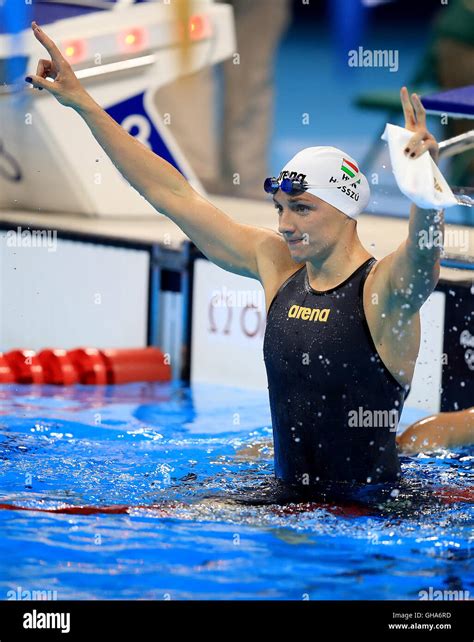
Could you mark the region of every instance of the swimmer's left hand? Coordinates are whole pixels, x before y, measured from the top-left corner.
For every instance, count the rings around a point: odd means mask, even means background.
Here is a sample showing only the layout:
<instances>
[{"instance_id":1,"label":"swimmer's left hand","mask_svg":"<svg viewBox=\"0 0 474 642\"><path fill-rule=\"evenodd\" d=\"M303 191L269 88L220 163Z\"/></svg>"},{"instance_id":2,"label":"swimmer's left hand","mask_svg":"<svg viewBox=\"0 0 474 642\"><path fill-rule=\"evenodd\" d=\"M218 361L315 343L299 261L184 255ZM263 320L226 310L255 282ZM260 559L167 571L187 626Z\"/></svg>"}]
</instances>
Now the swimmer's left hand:
<instances>
[{"instance_id":1,"label":"swimmer's left hand","mask_svg":"<svg viewBox=\"0 0 474 642\"><path fill-rule=\"evenodd\" d=\"M414 132L414 136L409 141L404 151L404 154L414 159L417 158L428 150L435 163L438 163L439 147L437 141L431 133L427 130L426 123L426 112L418 95L414 93L411 96L411 101L406 87L402 87L400 94L405 120L405 128Z\"/></svg>"}]
</instances>

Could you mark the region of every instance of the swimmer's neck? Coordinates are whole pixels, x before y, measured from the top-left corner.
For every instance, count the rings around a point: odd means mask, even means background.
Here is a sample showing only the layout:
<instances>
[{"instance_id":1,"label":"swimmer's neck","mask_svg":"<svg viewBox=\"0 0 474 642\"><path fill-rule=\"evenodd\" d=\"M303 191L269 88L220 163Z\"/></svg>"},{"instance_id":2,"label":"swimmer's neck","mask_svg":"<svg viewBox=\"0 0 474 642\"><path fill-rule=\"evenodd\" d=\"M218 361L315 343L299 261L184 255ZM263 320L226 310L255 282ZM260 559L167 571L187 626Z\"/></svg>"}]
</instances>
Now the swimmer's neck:
<instances>
[{"instance_id":1,"label":"swimmer's neck","mask_svg":"<svg viewBox=\"0 0 474 642\"><path fill-rule=\"evenodd\" d=\"M324 253L320 253L306 261L306 267L310 284L314 288L318 290L326 290L336 286L347 278L363 263L372 256L362 245L356 231L349 235L345 235L338 240L335 244L325 249Z\"/></svg>"}]
</instances>

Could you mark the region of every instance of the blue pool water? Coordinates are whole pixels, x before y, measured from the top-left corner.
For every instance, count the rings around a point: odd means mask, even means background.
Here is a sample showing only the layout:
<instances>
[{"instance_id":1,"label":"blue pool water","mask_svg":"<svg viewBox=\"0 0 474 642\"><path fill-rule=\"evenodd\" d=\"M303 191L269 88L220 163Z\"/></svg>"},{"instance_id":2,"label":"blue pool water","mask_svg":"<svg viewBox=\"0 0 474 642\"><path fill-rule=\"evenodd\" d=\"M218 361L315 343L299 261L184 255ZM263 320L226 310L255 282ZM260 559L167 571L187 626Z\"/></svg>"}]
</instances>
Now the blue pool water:
<instances>
[{"instance_id":1,"label":"blue pool water","mask_svg":"<svg viewBox=\"0 0 474 642\"><path fill-rule=\"evenodd\" d=\"M0 422L0 550L0 599L11 599L23 591L50 591L58 599L418 599L421 590L463 590L474 594L473 558L473 505L466 500L453 503L434 501L435 490L447 486L461 494L472 487L473 447L403 458L403 469L409 493L395 499L383 510L338 512L335 508L305 504L284 506L239 504L232 500L256 492L264 496L272 484L273 464L268 440L271 435L267 394L205 385L187 388L179 384L131 384L105 387L2 386L0 392L2 415ZM93 508L124 506L124 514L63 512L79 506ZM11 506L27 507L35 510L11 510ZM244 450L253 443L253 456Z\"/></svg>"}]
</instances>

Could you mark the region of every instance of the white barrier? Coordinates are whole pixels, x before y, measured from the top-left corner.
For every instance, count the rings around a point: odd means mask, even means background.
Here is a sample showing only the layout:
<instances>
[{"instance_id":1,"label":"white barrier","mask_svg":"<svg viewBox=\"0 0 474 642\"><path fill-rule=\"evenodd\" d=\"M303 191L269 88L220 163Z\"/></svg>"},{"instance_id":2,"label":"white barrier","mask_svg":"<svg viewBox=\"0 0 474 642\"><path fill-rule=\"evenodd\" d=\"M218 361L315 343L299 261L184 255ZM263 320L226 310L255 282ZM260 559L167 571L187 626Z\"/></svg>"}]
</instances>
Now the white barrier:
<instances>
[{"instance_id":1,"label":"white barrier","mask_svg":"<svg viewBox=\"0 0 474 642\"><path fill-rule=\"evenodd\" d=\"M73 348L81 346L91 346L99 348L145 347L147 343L148 288L149 276L149 252L142 250L128 249L56 239L35 248L27 243L26 237L15 240L12 232L0 232L0 350L5 351L16 348L28 348L36 350L47 347Z\"/></svg>"}]
</instances>

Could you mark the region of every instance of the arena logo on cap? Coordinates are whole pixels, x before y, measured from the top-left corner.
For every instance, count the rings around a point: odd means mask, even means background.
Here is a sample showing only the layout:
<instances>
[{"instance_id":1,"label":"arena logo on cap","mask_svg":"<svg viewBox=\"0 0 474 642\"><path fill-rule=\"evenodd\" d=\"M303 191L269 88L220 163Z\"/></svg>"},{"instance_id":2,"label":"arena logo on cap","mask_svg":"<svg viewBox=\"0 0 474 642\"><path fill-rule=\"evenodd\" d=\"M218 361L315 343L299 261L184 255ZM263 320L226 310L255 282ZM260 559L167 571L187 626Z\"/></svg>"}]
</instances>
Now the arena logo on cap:
<instances>
[{"instance_id":1,"label":"arena logo on cap","mask_svg":"<svg viewBox=\"0 0 474 642\"><path fill-rule=\"evenodd\" d=\"M300 173L293 171L291 172L288 170L284 171L281 171L277 181L281 181L286 178L296 181L305 181L307 176L306 174Z\"/></svg>"}]
</instances>

